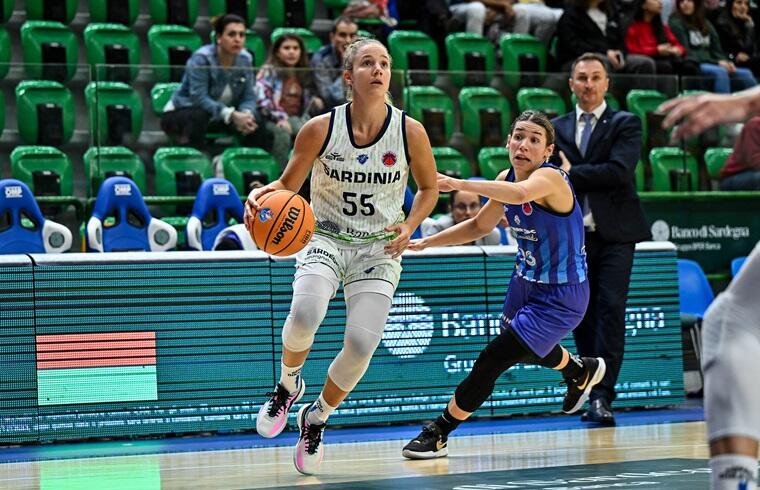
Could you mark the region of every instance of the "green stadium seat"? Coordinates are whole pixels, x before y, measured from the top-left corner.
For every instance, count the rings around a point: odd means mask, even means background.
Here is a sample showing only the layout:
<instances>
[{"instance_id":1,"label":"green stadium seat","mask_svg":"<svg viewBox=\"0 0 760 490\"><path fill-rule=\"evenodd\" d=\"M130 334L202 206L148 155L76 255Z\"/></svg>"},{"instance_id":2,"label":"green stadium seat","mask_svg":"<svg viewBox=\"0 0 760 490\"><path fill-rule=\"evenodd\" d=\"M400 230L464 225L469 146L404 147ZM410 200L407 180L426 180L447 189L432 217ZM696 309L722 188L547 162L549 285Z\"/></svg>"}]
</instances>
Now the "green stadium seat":
<instances>
[{"instance_id":1,"label":"green stadium seat","mask_svg":"<svg viewBox=\"0 0 760 490\"><path fill-rule=\"evenodd\" d=\"M71 91L58 82L50 81L27 80L19 83L15 89L17 122L20 138L26 144L33 144L54 146L58 147L68 142L73 134L75 118L74 103Z\"/></svg>"},{"instance_id":2,"label":"green stadium seat","mask_svg":"<svg viewBox=\"0 0 760 490\"><path fill-rule=\"evenodd\" d=\"M12 15L15 3L15 0L6 0L8 1L3 1L0 7L0 23L4 23L8 21Z\"/></svg>"},{"instance_id":3,"label":"green stadium seat","mask_svg":"<svg viewBox=\"0 0 760 490\"><path fill-rule=\"evenodd\" d=\"M323 43L313 32L306 28L288 27L280 27L273 30L270 37L270 43L274 44L277 39L283 35L288 34L296 35L302 38L308 54L311 55L315 52L320 49Z\"/></svg>"},{"instance_id":4,"label":"green stadium seat","mask_svg":"<svg viewBox=\"0 0 760 490\"><path fill-rule=\"evenodd\" d=\"M457 150L449 147L433 147L432 150L438 172L456 178L467 179L472 176L472 171L469 160Z\"/></svg>"},{"instance_id":5,"label":"green stadium seat","mask_svg":"<svg viewBox=\"0 0 760 490\"><path fill-rule=\"evenodd\" d=\"M8 32L4 26L0 26L0 79L4 78L7 74L10 68L11 54L11 41Z\"/></svg>"},{"instance_id":6,"label":"green stadium seat","mask_svg":"<svg viewBox=\"0 0 760 490\"><path fill-rule=\"evenodd\" d=\"M713 147L715 148L708 148L704 154L704 159L708 174L711 179L718 180L720 177L720 172L729 156L733 153L733 148Z\"/></svg>"},{"instance_id":7,"label":"green stadium seat","mask_svg":"<svg viewBox=\"0 0 760 490\"><path fill-rule=\"evenodd\" d=\"M187 60L195 50L201 47L202 43L200 36L188 27L176 25L153 25L148 32L148 43L150 52L151 64L160 66L154 67L154 77L156 82L180 82L184 73Z\"/></svg>"},{"instance_id":8,"label":"green stadium seat","mask_svg":"<svg viewBox=\"0 0 760 490\"><path fill-rule=\"evenodd\" d=\"M154 155L155 180L156 194L160 196L195 196L202 180L212 177L212 165L208 158L201 152L193 148L175 147L164 147L158 149Z\"/></svg>"},{"instance_id":9,"label":"green stadium seat","mask_svg":"<svg viewBox=\"0 0 760 490\"><path fill-rule=\"evenodd\" d=\"M147 192L145 167L141 159L129 149L119 146L112 147L103 146L89 148L84 155L84 169L87 180L87 196L95 196L105 178L116 176L124 176L133 180L143 194Z\"/></svg>"},{"instance_id":10,"label":"green stadium seat","mask_svg":"<svg viewBox=\"0 0 760 490\"><path fill-rule=\"evenodd\" d=\"M610 92L605 93L605 100L608 106L614 110L619 111L620 109L620 104L616 97ZM577 99L574 93L571 93L571 105L573 109L577 103Z\"/></svg>"},{"instance_id":11,"label":"green stadium seat","mask_svg":"<svg viewBox=\"0 0 760 490\"><path fill-rule=\"evenodd\" d=\"M27 184L36 197L49 196L73 196L73 168L68 156L63 152L55 148L47 146L18 146L10 154L11 168L11 176Z\"/></svg>"},{"instance_id":12,"label":"green stadium seat","mask_svg":"<svg viewBox=\"0 0 760 490\"><path fill-rule=\"evenodd\" d=\"M96 23L118 23L130 26L136 21L139 13L140 0L89 0L90 16L90 21Z\"/></svg>"},{"instance_id":13,"label":"green stadium seat","mask_svg":"<svg viewBox=\"0 0 760 490\"><path fill-rule=\"evenodd\" d=\"M508 150L504 147L487 147L481 149L478 154L478 163L480 175L484 178L490 180L494 180L502 171L511 167Z\"/></svg>"},{"instance_id":14,"label":"green stadium seat","mask_svg":"<svg viewBox=\"0 0 760 490\"><path fill-rule=\"evenodd\" d=\"M166 104L171 98L173 94L182 84L175 82L171 82L169 83L157 83L151 90L151 102L154 113L159 116L163 114L163 110Z\"/></svg>"},{"instance_id":15,"label":"green stadium seat","mask_svg":"<svg viewBox=\"0 0 760 490\"><path fill-rule=\"evenodd\" d=\"M526 110L536 110L544 112L550 119L566 113L567 109L564 99L556 92L550 89L544 88L521 88L517 94L517 99L518 111L522 112Z\"/></svg>"},{"instance_id":16,"label":"green stadium seat","mask_svg":"<svg viewBox=\"0 0 760 490\"><path fill-rule=\"evenodd\" d=\"M245 48L252 54L253 58L252 66L257 67L262 65L266 62L267 52L263 38L255 31L251 29L246 29L246 37ZM216 33L212 29L210 36L211 44L216 44Z\"/></svg>"},{"instance_id":17,"label":"green stadium seat","mask_svg":"<svg viewBox=\"0 0 760 490\"><path fill-rule=\"evenodd\" d=\"M679 148L672 147L652 148L649 154L649 159L652 170L652 190L661 192L676 191L698 191L699 172L697 160L693 156Z\"/></svg>"},{"instance_id":18,"label":"green stadium seat","mask_svg":"<svg viewBox=\"0 0 760 490\"><path fill-rule=\"evenodd\" d=\"M431 86L409 86L404 88L404 107L411 117L422 123L426 130L432 146L445 146L451 137L454 129L454 111L452 99L439 88Z\"/></svg>"},{"instance_id":19,"label":"green stadium seat","mask_svg":"<svg viewBox=\"0 0 760 490\"><path fill-rule=\"evenodd\" d=\"M477 34L460 32L449 34L445 40L448 62L449 77L454 84L460 87L465 86L481 86L490 84L495 64L495 56L493 44L486 38Z\"/></svg>"},{"instance_id":20,"label":"green stadium seat","mask_svg":"<svg viewBox=\"0 0 760 490\"><path fill-rule=\"evenodd\" d=\"M21 27L21 36L22 54L26 72L29 78L51 80L63 82L70 80L75 73L78 56L78 44L76 36L67 26L59 22L47 21L27 21Z\"/></svg>"},{"instance_id":21,"label":"green stadium seat","mask_svg":"<svg viewBox=\"0 0 760 490\"><path fill-rule=\"evenodd\" d=\"M424 33L420 31L395 30L389 35L387 44L396 70L411 70L408 79L415 85L430 85L434 81L431 72L436 72L439 66L438 49L434 41Z\"/></svg>"},{"instance_id":22,"label":"green stadium seat","mask_svg":"<svg viewBox=\"0 0 760 490\"><path fill-rule=\"evenodd\" d=\"M314 18L315 10L315 4L314 0L267 0L267 14L270 26L274 28L281 27L300 27L309 28Z\"/></svg>"},{"instance_id":23,"label":"green stadium seat","mask_svg":"<svg viewBox=\"0 0 760 490\"><path fill-rule=\"evenodd\" d=\"M526 34L504 34L500 41L500 45L502 56L502 69L505 74L505 83L513 89L526 85L535 84L535 79L522 80L521 73L546 73L547 54L545 44L533 36Z\"/></svg>"},{"instance_id":24,"label":"green stadium seat","mask_svg":"<svg viewBox=\"0 0 760 490\"><path fill-rule=\"evenodd\" d=\"M209 17L213 17L228 14L235 14L245 19L247 27L253 25L256 19L258 0L209 0L208 7Z\"/></svg>"},{"instance_id":25,"label":"green stadium seat","mask_svg":"<svg viewBox=\"0 0 760 490\"><path fill-rule=\"evenodd\" d=\"M251 189L251 183L257 181L263 184L267 184L279 178L281 171L279 164L275 161L274 157L261 148L239 147L241 148L227 148L222 155L222 166L225 179L232 182L240 196L247 196Z\"/></svg>"},{"instance_id":26,"label":"green stadium seat","mask_svg":"<svg viewBox=\"0 0 760 490\"><path fill-rule=\"evenodd\" d=\"M472 144L480 147L505 145L507 133L512 117L511 108L508 100L495 89L488 87L468 87L460 90L459 100L462 117L462 129L467 140Z\"/></svg>"},{"instance_id":27,"label":"green stadium seat","mask_svg":"<svg viewBox=\"0 0 760 490\"><path fill-rule=\"evenodd\" d=\"M669 98L666 95L656 90L633 89L626 96L626 104L628 110L638 116L641 121L642 127L642 149L645 155L648 149L667 146L668 142L668 133L661 126L663 115L655 114L655 110L664 102Z\"/></svg>"},{"instance_id":28,"label":"green stadium seat","mask_svg":"<svg viewBox=\"0 0 760 490\"><path fill-rule=\"evenodd\" d=\"M60 22L68 25L73 19L77 11L78 4L78 0L25 0L26 20L43 20ZM13 2L9 0L4 0L4 3L9 3L13 6Z\"/></svg>"},{"instance_id":29,"label":"green stadium seat","mask_svg":"<svg viewBox=\"0 0 760 490\"><path fill-rule=\"evenodd\" d=\"M137 34L130 28L122 24L112 23L91 23L84 29L84 39L87 56L87 60L91 67L91 71L94 81L113 81L130 82L134 81L138 74L138 66L140 62L140 44ZM97 65L109 65L98 69Z\"/></svg>"},{"instance_id":30,"label":"green stadium seat","mask_svg":"<svg viewBox=\"0 0 760 490\"><path fill-rule=\"evenodd\" d=\"M199 11L199 0L152 0L149 2L150 8L149 7L152 23L157 24L164 24L179 25L191 27L195 24Z\"/></svg>"},{"instance_id":31,"label":"green stadium seat","mask_svg":"<svg viewBox=\"0 0 760 490\"><path fill-rule=\"evenodd\" d=\"M129 142L134 143L139 139L143 123L143 109L142 98L130 85L120 82L90 82L85 89L85 100L90 122L90 126L93 137L93 141L96 146L122 145Z\"/></svg>"}]
</instances>

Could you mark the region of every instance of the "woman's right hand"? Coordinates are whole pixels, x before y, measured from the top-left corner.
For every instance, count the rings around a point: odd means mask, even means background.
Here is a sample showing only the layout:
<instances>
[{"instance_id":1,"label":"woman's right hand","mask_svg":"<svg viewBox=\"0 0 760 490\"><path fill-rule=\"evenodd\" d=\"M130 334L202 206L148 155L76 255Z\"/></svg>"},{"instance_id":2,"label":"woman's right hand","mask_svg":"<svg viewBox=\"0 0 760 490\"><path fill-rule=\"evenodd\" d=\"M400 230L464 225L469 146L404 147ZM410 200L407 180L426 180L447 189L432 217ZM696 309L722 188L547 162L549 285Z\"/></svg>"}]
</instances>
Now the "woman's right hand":
<instances>
[{"instance_id":1,"label":"woman's right hand","mask_svg":"<svg viewBox=\"0 0 760 490\"><path fill-rule=\"evenodd\" d=\"M424 238L420 239L410 240L408 245L407 248L408 250L417 251L421 251L427 248L428 247L426 238Z\"/></svg>"},{"instance_id":2,"label":"woman's right hand","mask_svg":"<svg viewBox=\"0 0 760 490\"><path fill-rule=\"evenodd\" d=\"M259 202L264 195L280 189L272 184L268 184L268 185L254 189L250 192L245 203L244 224L249 231L252 229L253 221L260 208Z\"/></svg>"}]
</instances>

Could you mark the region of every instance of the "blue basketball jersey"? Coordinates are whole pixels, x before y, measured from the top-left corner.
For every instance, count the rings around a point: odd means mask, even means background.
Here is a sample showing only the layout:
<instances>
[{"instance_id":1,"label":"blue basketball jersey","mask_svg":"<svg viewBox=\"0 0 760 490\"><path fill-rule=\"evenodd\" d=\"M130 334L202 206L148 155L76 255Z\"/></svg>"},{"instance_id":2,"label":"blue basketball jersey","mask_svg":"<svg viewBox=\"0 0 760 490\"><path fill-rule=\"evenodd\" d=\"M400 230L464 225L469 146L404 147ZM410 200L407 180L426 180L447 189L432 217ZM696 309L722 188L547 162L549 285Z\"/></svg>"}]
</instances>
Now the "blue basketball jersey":
<instances>
[{"instance_id":1,"label":"blue basketball jersey","mask_svg":"<svg viewBox=\"0 0 760 490\"><path fill-rule=\"evenodd\" d=\"M573 191L574 201L572 210L567 213L559 213L548 209L533 202L529 202L518 205L511 204L505 205L505 213L518 244L518 251L516 259L516 274L529 281L551 284L576 284L584 282L587 276L583 218L581 210ZM541 167L551 167L562 173L572 192L572 187L566 173L557 167L545 162ZM510 169L505 179L509 182L515 182L514 169Z\"/></svg>"}]
</instances>

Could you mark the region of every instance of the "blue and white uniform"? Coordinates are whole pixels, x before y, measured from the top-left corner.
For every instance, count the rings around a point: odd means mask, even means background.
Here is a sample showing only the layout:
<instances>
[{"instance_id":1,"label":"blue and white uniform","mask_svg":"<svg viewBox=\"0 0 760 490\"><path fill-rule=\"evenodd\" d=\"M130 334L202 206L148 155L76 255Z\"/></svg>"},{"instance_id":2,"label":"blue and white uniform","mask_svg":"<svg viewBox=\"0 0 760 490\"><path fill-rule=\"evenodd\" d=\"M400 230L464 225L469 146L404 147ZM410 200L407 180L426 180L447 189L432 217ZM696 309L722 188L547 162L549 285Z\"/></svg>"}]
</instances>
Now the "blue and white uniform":
<instances>
[{"instance_id":1,"label":"blue and white uniform","mask_svg":"<svg viewBox=\"0 0 760 490\"><path fill-rule=\"evenodd\" d=\"M576 198L569 213L558 213L533 202L505 205L505 214L518 244L515 271L510 282L503 309L502 328L510 327L532 352L542 358L581 322L588 304L589 291L585 253L583 216ZM541 167L549 167L561 172L572 191L572 187L566 173L554 165L545 162ZM514 182L514 170L509 170L505 181Z\"/></svg>"}]
</instances>

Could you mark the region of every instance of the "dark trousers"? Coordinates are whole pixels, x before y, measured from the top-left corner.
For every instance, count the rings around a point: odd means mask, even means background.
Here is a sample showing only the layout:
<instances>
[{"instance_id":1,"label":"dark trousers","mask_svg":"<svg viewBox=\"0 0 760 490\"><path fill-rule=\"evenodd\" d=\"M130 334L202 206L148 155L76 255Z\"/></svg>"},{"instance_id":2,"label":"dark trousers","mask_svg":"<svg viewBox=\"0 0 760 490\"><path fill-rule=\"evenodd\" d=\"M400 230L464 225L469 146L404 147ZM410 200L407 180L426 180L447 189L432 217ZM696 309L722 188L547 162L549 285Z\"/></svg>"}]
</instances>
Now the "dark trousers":
<instances>
[{"instance_id":1,"label":"dark trousers","mask_svg":"<svg viewBox=\"0 0 760 490\"><path fill-rule=\"evenodd\" d=\"M585 242L589 274L590 296L589 305L585 316L580 324L573 332L578 354L587 357L603 357L607 365L606 373L602 381L593 388L590 399L604 398L610 403L616 398L615 385L623 360L625 340L625 310L635 247L635 243L615 243L603 241L596 232L587 233Z\"/></svg>"},{"instance_id":2,"label":"dark trousers","mask_svg":"<svg viewBox=\"0 0 760 490\"><path fill-rule=\"evenodd\" d=\"M234 126L216 122L211 124L211 115L202 108L194 107L186 107L163 113L161 120L161 128L173 141L177 146L189 146L201 150L206 150L206 135L209 131L216 132L224 132L238 136L242 146L263 148L267 150L271 150L271 138L267 138L267 132L262 121L257 116L256 121L259 125L258 129L253 133L248 135L242 135L235 130Z\"/></svg>"}]
</instances>

